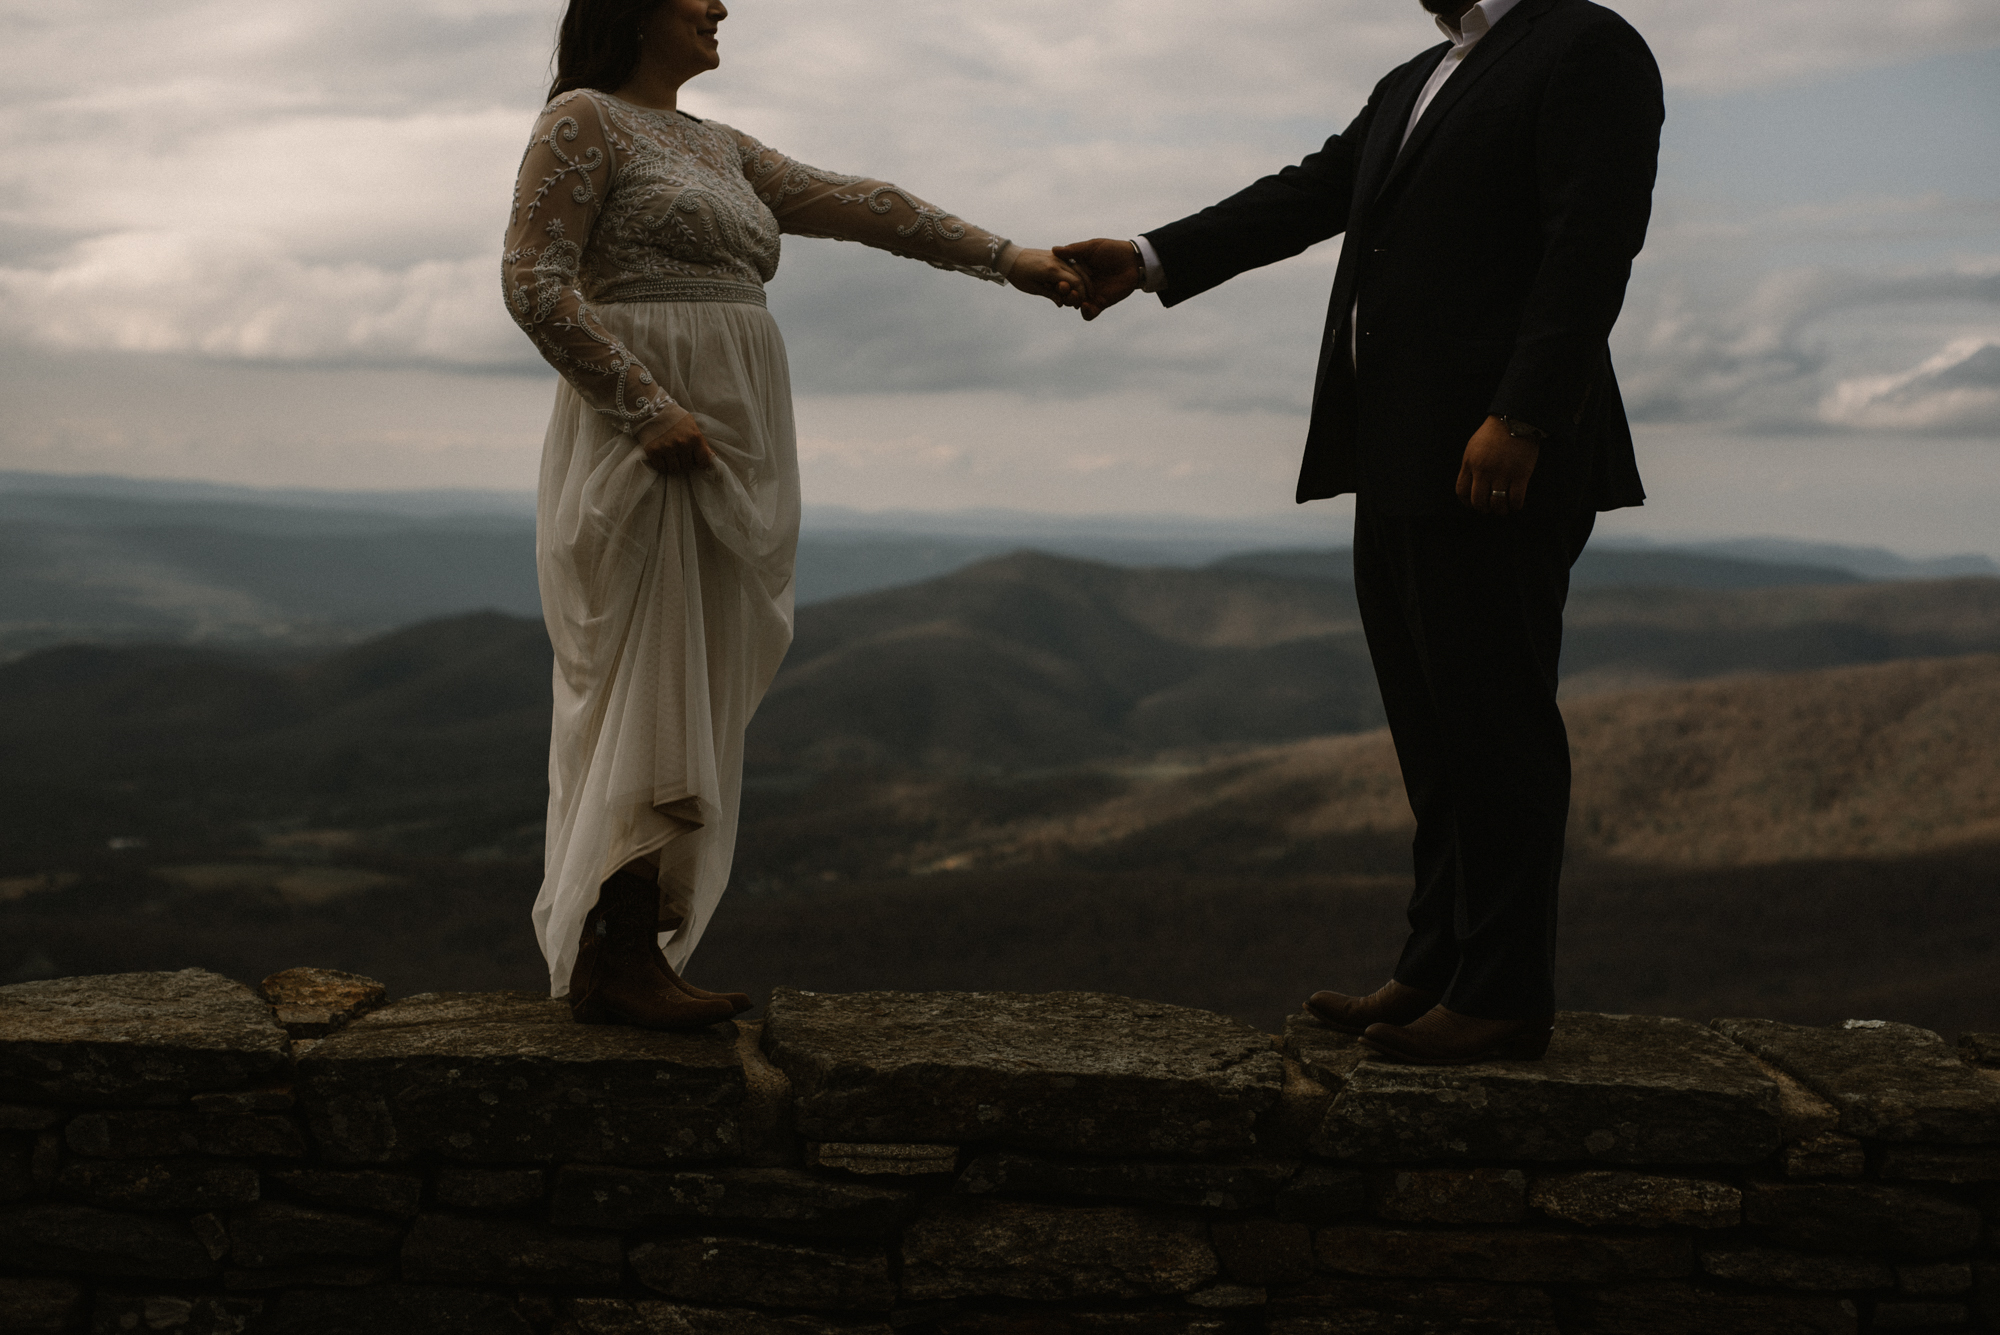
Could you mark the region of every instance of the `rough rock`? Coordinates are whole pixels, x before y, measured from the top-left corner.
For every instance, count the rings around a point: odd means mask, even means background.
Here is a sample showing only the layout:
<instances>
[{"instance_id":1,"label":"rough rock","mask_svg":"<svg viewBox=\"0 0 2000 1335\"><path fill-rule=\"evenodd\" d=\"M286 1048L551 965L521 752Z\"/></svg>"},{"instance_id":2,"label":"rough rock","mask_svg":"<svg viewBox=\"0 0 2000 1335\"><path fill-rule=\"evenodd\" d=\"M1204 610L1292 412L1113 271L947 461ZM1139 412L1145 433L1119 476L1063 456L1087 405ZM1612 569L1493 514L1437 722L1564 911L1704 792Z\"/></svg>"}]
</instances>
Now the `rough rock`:
<instances>
[{"instance_id":1,"label":"rough rock","mask_svg":"<svg viewBox=\"0 0 2000 1335\"><path fill-rule=\"evenodd\" d=\"M496 1211L512 1210L536 1204L543 1200L547 1191L547 1175L540 1169L501 1170L446 1167L439 1171L436 1182L437 1203L448 1208Z\"/></svg>"},{"instance_id":2,"label":"rough rock","mask_svg":"<svg viewBox=\"0 0 2000 1335\"><path fill-rule=\"evenodd\" d=\"M289 1084L235 1090L199 1092L192 1096L189 1103L198 1113L254 1113L287 1111L294 1107L296 1101Z\"/></svg>"},{"instance_id":3,"label":"rough rock","mask_svg":"<svg viewBox=\"0 0 2000 1335\"><path fill-rule=\"evenodd\" d=\"M1518 1222L1526 1214L1527 1178L1519 1169L1473 1168L1469 1169L1415 1169L1393 1172L1378 1183L1375 1194L1375 1213L1382 1218L1403 1222L1427 1222L1453 1224L1500 1224Z\"/></svg>"},{"instance_id":4,"label":"rough rock","mask_svg":"<svg viewBox=\"0 0 2000 1335\"><path fill-rule=\"evenodd\" d=\"M1613 1171L1592 1171L1536 1178L1528 1200L1541 1213L1567 1222L1593 1226L1728 1228L1741 1223L1743 1193L1733 1185L1708 1179L1652 1175Z\"/></svg>"},{"instance_id":5,"label":"rough rock","mask_svg":"<svg viewBox=\"0 0 2000 1335\"><path fill-rule=\"evenodd\" d=\"M1964 1304L1939 1302L1886 1301L1876 1304L1871 1325L1872 1330L1933 1330L1963 1327L1970 1320L1971 1310Z\"/></svg>"},{"instance_id":6,"label":"rough rock","mask_svg":"<svg viewBox=\"0 0 2000 1335\"><path fill-rule=\"evenodd\" d=\"M1859 1327L1854 1305L1836 1297L1748 1294L1708 1290L1677 1284L1643 1284L1581 1293L1574 1298L1566 1316L1592 1335L1852 1335Z\"/></svg>"},{"instance_id":7,"label":"rough rock","mask_svg":"<svg viewBox=\"0 0 2000 1335\"><path fill-rule=\"evenodd\" d=\"M386 999L386 986L370 978L336 970L316 968L292 968L270 975L259 984L258 991L273 1009L275 1018L293 1039L322 1039L361 1015L380 1007Z\"/></svg>"},{"instance_id":8,"label":"rough rock","mask_svg":"<svg viewBox=\"0 0 2000 1335\"><path fill-rule=\"evenodd\" d=\"M1921 1297L1955 1297L1971 1290L1974 1282L1973 1265L1967 1262L1900 1265L1896 1267L1896 1285L1902 1294Z\"/></svg>"},{"instance_id":9,"label":"rough rock","mask_svg":"<svg viewBox=\"0 0 2000 1335\"><path fill-rule=\"evenodd\" d=\"M62 1156L60 1140L54 1131L46 1131L37 1134L29 1154L29 1172L34 1189L39 1192L47 1192L53 1189L58 1174Z\"/></svg>"},{"instance_id":10,"label":"rough rock","mask_svg":"<svg viewBox=\"0 0 2000 1335\"><path fill-rule=\"evenodd\" d=\"M1842 1132L1867 1139L1955 1144L2000 1144L2000 1083L1975 1069L1931 1030L1879 1021L1849 1021L1840 1026L1810 1027L1763 1020L1721 1020L1714 1027L1801 1081L1840 1110Z\"/></svg>"},{"instance_id":11,"label":"rough rock","mask_svg":"<svg viewBox=\"0 0 2000 1335\"><path fill-rule=\"evenodd\" d=\"M736 1110L744 1095L744 1077L728 1024L692 1035L575 1024L562 1002L527 993L443 994L415 996L367 1014L312 1048L298 1064L297 1089L303 1110L326 1159L342 1163L398 1162L429 1152L455 1159L498 1164L563 1161L645 1163L723 1159L737 1149Z\"/></svg>"},{"instance_id":12,"label":"rough rock","mask_svg":"<svg viewBox=\"0 0 2000 1335\"><path fill-rule=\"evenodd\" d=\"M1280 1218L1311 1223L1330 1223L1367 1215L1372 1177L1365 1171L1308 1163L1278 1193L1276 1208Z\"/></svg>"},{"instance_id":13,"label":"rough rock","mask_svg":"<svg viewBox=\"0 0 2000 1335\"><path fill-rule=\"evenodd\" d=\"M1087 1312L1014 1311L998 1312L967 1311L945 1314L935 1328L938 1335L1247 1335L1258 1328L1234 1313L1165 1311Z\"/></svg>"},{"instance_id":14,"label":"rough rock","mask_svg":"<svg viewBox=\"0 0 2000 1335\"><path fill-rule=\"evenodd\" d=\"M1782 1163L1787 1176L1796 1178L1819 1177L1860 1177L1866 1174L1866 1154L1861 1140L1834 1132L1826 1132L1785 1147Z\"/></svg>"},{"instance_id":15,"label":"rough rock","mask_svg":"<svg viewBox=\"0 0 2000 1335\"><path fill-rule=\"evenodd\" d=\"M1455 1335L1459 1332L1475 1332L1479 1335L1558 1335L1554 1306L1548 1294L1537 1288L1509 1285L1322 1277L1281 1297L1274 1297L1269 1307L1270 1335Z\"/></svg>"},{"instance_id":16,"label":"rough rock","mask_svg":"<svg viewBox=\"0 0 2000 1335\"><path fill-rule=\"evenodd\" d=\"M1234 1313L1177 1311L1108 1312L1016 1311L998 1312L950 1312L936 1325L937 1335L1249 1335L1260 1328Z\"/></svg>"},{"instance_id":17,"label":"rough rock","mask_svg":"<svg viewBox=\"0 0 2000 1335\"><path fill-rule=\"evenodd\" d=\"M953 1188L964 1195L1055 1195L1086 1198L1117 1198L1154 1203L1237 1210L1269 1208L1281 1186L1299 1169L1297 1163L1262 1161L1221 1164L1119 1160L1059 1159L1000 1150L975 1157Z\"/></svg>"},{"instance_id":18,"label":"rough rock","mask_svg":"<svg viewBox=\"0 0 2000 1335\"><path fill-rule=\"evenodd\" d=\"M801 1244L735 1237L662 1237L639 1244L630 1253L631 1266L643 1284L674 1299L705 1305L747 1304L826 1311L886 1311L895 1303L896 1291L884 1252L810 1247Z\"/></svg>"},{"instance_id":19,"label":"rough rock","mask_svg":"<svg viewBox=\"0 0 2000 1335\"><path fill-rule=\"evenodd\" d=\"M281 1074L289 1061L288 1041L265 1004L245 986L206 970L190 969L172 973L141 973L55 979L0 987L0 1101L88 1106L143 1106L179 1103L195 1092L247 1086Z\"/></svg>"},{"instance_id":20,"label":"rough rock","mask_svg":"<svg viewBox=\"0 0 2000 1335\"><path fill-rule=\"evenodd\" d=\"M915 1177L951 1174L957 1171L959 1152L958 1146L902 1143L868 1144L833 1142L811 1142L806 1145L804 1157L807 1165L865 1176Z\"/></svg>"},{"instance_id":21,"label":"rough rock","mask_svg":"<svg viewBox=\"0 0 2000 1335\"><path fill-rule=\"evenodd\" d=\"M68 1279L0 1277L0 1329L16 1335L59 1335L74 1329L85 1308L85 1295L81 1286Z\"/></svg>"},{"instance_id":22,"label":"rough rock","mask_svg":"<svg viewBox=\"0 0 2000 1335\"><path fill-rule=\"evenodd\" d=\"M99 1161L79 1160L68 1163L60 1173L56 1185L61 1195L90 1205L146 1210L210 1210L255 1203L261 1194L257 1170L250 1165L206 1160L143 1161Z\"/></svg>"},{"instance_id":23,"label":"rough rock","mask_svg":"<svg viewBox=\"0 0 2000 1335\"><path fill-rule=\"evenodd\" d=\"M724 1169L707 1171L665 1172L598 1166L567 1166L558 1175L551 1218L560 1225L620 1230L651 1224L742 1223L775 1232L801 1236L878 1238L888 1236L916 1216L917 1199L913 1191L833 1179L791 1169Z\"/></svg>"},{"instance_id":24,"label":"rough rock","mask_svg":"<svg viewBox=\"0 0 2000 1335\"><path fill-rule=\"evenodd\" d=\"M58 1124L65 1114L55 1108L18 1105L0 1105L0 1132L16 1132L45 1130Z\"/></svg>"},{"instance_id":25,"label":"rough rock","mask_svg":"<svg viewBox=\"0 0 2000 1335\"><path fill-rule=\"evenodd\" d=\"M130 1215L80 1205L36 1204L0 1210L0 1253L13 1265L34 1270L83 1273L95 1277L148 1278L198 1280L214 1276L218 1267L184 1219Z\"/></svg>"},{"instance_id":26,"label":"rough rock","mask_svg":"<svg viewBox=\"0 0 2000 1335\"><path fill-rule=\"evenodd\" d=\"M952 1198L931 1203L903 1238L903 1293L915 1302L979 1296L1006 1297L1039 1301L1137 1297L1187 1293L1217 1276L1218 1263L1205 1226L1199 1216L1121 1206L1078 1207Z\"/></svg>"},{"instance_id":27,"label":"rough rock","mask_svg":"<svg viewBox=\"0 0 2000 1335\"><path fill-rule=\"evenodd\" d=\"M1823 1292L1861 1291L1891 1287L1895 1275L1887 1264L1867 1258L1793 1251L1771 1246L1727 1242L1704 1245L1699 1259L1702 1270L1712 1276L1753 1285Z\"/></svg>"},{"instance_id":28,"label":"rough rock","mask_svg":"<svg viewBox=\"0 0 2000 1335\"><path fill-rule=\"evenodd\" d=\"M1829 1102L1815 1094L1783 1069L1759 1058L1757 1063L1760 1069L1778 1085L1780 1093L1780 1122L1783 1135L1788 1144L1806 1141L1838 1129L1840 1117L1838 1110Z\"/></svg>"},{"instance_id":29,"label":"rough rock","mask_svg":"<svg viewBox=\"0 0 2000 1335\"><path fill-rule=\"evenodd\" d=\"M1878 1175L1884 1179L1941 1182L1955 1184L2000 1182L2000 1147L1951 1147L1908 1145L1892 1145L1885 1151Z\"/></svg>"},{"instance_id":30,"label":"rough rock","mask_svg":"<svg viewBox=\"0 0 2000 1335\"><path fill-rule=\"evenodd\" d=\"M1968 1063L1985 1068L2000 1068L2000 1033L1966 1034L1960 1037L1958 1047L1961 1058Z\"/></svg>"},{"instance_id":31,"label":"rough rock","mask_svg":"<svg viewBox=\"0 0 2000 1335\"><path fill-rule=\"evenodd\" d=\"M1334 1095L1334 1090L1314 1077L1298 1062L1286 1056L1283 1060L1283 1083L1277 1103L1260 1118L1258 1129L1259 1153L1271 1158L1294 1159L1303 1157L1312 1138L1322 1123Z\"/></svg>"},{"instance_id":32,"label":"rough rock","mask_svg":"<svg viewBox=\"0 0 2000 1335\"><path fill-rule=\"evenodd\" d=\"M386 1285L367 1289L341 1290L312 1289L287 1292L271 1300L256 1335L356 1335L361 1332L420 1332L424 1335L531 1335L532 1329L507 1298L493 1293L409 1285Z\"/></svg>"},{"instance_id":33,"label":"rough rock","mask_svg":"<svg viewBox=\"0 0 2000 1335\"><path fill-rule=\"evenodd\" d=\"M746 1084L744 1100L739 1111L739 1135L743 1157L754 1167L790 1167L799 1161L800 1144L794 1125L794 1102L789 1081L761 1052L763 1022L738 1021L736 1052L744 1072Z\"/></svg>"},{"instance_id":34,"label":"rough rock","mask_svg":"<svg viewBox=\"0 0 2000 1335\"><path fill-rule=\"evenodd\" d=\"M422 1178L407 1174L370 1170L293 1169L269 1173L271 1180L287 1192L313 1204L341 1209L359 1209L379 1212L399 1218L414 1218L418 1212L423 1186Z\"/></svg>"},{"instance_id":35,"label":"rough rock","mask_svg":"<svg viewBox=\"0 0 2000 1335\"><path fill-rule=\"evenodd\" d=\"M1975 1279L1974 1306L1989 1325L2000 1325L2000 1260L1983 1260L1975 1263L1974 1270Z\"/></svg>"},{"instance_id":36,"label":"rough rock","mask_svg":"<svg viewBox=\"0 0 2000 1335\"><path fill-rule=\"evenodd\" d=\"M624 1250L615 1235L567 1233L523 1220L424 1214L413 1224L401 1250L402 1274L411 1281L462 1284L570 1285L592 1287L617 1285L623 1275Z\"/></svg>"},{"instance_id":37,"label":"rough rock","mask_svg":"<svg viewBox=\"0 0 2000 1335\"><path fill-rule=\"evenodd\" d=\"M1693 1251L1687 1236L1584 1234L1522 1229L1499 1231L1416 1230L1347 1225L1321 1229L1315 1237L1315 1251L1322 1268L1356 1276L1420 1279L1459 1279L1533 1283L1606 1283L1632 1279L1677 1278L1693 1271Z\"/></svg>"},{"instance_id":38,"label":"rough rock","mask_svg":"<svg viewBox=\"0 0 2000 1335\"><path fill-rule=\"evenodd\" d=\"M318 1288L359 1288L392 1283L398 1276L395 1261L391 1258L371 1261L331 1262L256 1269L225 1269L224 1288L233 1292L265 1292L307 1286Z\"/></svg>"},{"instance_id":39,"label":"rough rock","mask_svg":"<svg viewBox=\"0 0 2000 1335\"><path fill-rule=\"evenodd\" d=\"M292 1266L334 1260L366 1259L391 1252L403 1238L402 1226L376 1218L343 1214L281 1202L266 1201L230 1217L231 1260L238 1267L257 1269Z\"/></svg>"},{"instance_id":40,"label":"rough rock","mask_svg":"<svg viewBox=\"0 0 2000 1335\"><path fill-rule=\"evenodd\" d=\"M1972 1250L1980 1237L1981 1219L1977 1209L1920 1190L1863 1183L1775 1183L1754 1181L1745 1185L1744 1222L1764 1229L1777 1244L1813 1250L1852 1252L1914 1257L1941 1257Z\"/></svg>"},{"instance_id":41,"label":"rough rock","mask_svg":"<svg viewBox=\"0 0 2000 1335\"><path fill-rule=\"evenodd\" d=\"M800 1134L817 1141L1007 1144L1037 1150L1126 1155L1209 1155L1255 1148L1257 1118L1279 1100L1284 1068L1268 1037L1238 1022L1203 1011L1094 993L867 993L832 995L778 989L771 1000L764 1035L765 1052L792 1082Z\"/></svg>"},{"instance_id":42,"label":"rough rock","mask_svg":"<svg viewBox=\"0 0 2000 1335\"><path fill-rule=\"evenodd\" d=\"M1309 1013L1301 1012L1287 1017L1281 1047L1285 1056L1299 1063L1305 1073L1330 1093L1338 1093L1359 1063L1370 1058L1371 1052L1362 1046L1358 1037L1328 1028Z\"/></svg>"},{"instance_id":43,"label":"rough rock","mask_svg":"<svg viewBox=\"0 0 2000 1335\"><path fill-rule=\"evenodd\" d=\"M26 1198L36 1190L33 1165L33 1139L29 1137L8 1136L0 1135L0 1203L6 1203Z\"/></svg>"},{"instance_id":44,"label":"rough rock","mask_svg":"<svg viewBox=\"0 0 2000 1335\"><path fill-rule=\"evenodd\" d=\"M199 1113L175 1111L118 1111L83 1114L72 1119L64 1130L68 1148L81 1155L102 1158L149 1158L195 1154L227 1157L296 1158L306 1154L306 1144L298 1126L283 1116Z\"/></svg>"},{"instance_id":45,"label":"rough rock","mask_svg":"<svg viewBox=\"0 0 2000 1335\"><path fill-rule=\"evenodd\" d=\"M1500 1062L1459 1067L1423 1067L1368 1060L1355 1068L1311 1145L1315 1153L1338 1159L1381 1162L1457 1160L1593 1161L1622 1164L1739 1164L1760 1161L1780 1146L1779 1090L1744 1051L1697 1024L1670 1018L1563 1013L1547 1057L1538 1062Z\"/></svg>"},{"instance_id":46,"label":"rough rock","mask_svg":"<svg viewBox=\"0 0 2000 1335\"><path fill-rule=\"evenodd\" d=\"M239 1335L249 1330L265 1306L262 1299L232 1296L132 1295L100 1292L93 1306L92 1321L94 1331L172 1331L179 1335Z\"/></svg>"},{"instance_id":47,"label":"rough rock","mask_svg":"<svg viewBox=\"0 0 2000 1335\"><path fill-rule=\"evenodd\" d=\"M1224 1273L1236 1283L1263 1287L1296 1284L1310 1279L1316 1269L1310 1228L1305 1223L1256 1217L1212 1220L1211 1239Z\"/></svg>"},{"instance_id":48,"label":"rough rock","mask_svg":"<svg viewBox=\"0 0 2000 1335\"><path fill-rule=\"evenodd\" d=\"M575 1300L567 1304L554 1327L554 1335L889 1335L890 1327L881 1321L853 1322L850 1318L835 1322L817 1317L686 1306L669 1302L604 1298Z\"/></svg>"}]
</instances>

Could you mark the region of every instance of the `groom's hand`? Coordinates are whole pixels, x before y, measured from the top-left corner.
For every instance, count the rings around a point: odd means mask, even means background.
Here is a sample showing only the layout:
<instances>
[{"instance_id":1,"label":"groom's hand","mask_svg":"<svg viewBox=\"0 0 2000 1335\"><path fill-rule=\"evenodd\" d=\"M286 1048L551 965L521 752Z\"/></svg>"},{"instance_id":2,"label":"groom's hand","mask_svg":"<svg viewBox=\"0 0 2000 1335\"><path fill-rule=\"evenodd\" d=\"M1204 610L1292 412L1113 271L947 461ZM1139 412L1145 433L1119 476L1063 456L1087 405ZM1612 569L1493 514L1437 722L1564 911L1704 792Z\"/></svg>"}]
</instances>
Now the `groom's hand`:
<instances>
[{"instance_id":1,"label":"groom's hand","mask_svg":"<svg viewBox=\"0 0 2000 1335\"><path fill-rule=\"evenodd\" d=\"M1141 286L1145 275L1136 249L1130 241L1098 238L1089 241L1056 247L1053 254L1087 273L1091 290L1076 295L1084 320L1093 320L1106 309L1116 304Z\"/></svg>"},{"instance_id":2,"label":"groom's hand","mask_svg":"<svg viewBox=\"0 0 2000 1335\"><path fill-rule=\"evenodd\" d=\"M1538 459L1540 446L1535 440L1513 435L1503 421L1490 415L1467 444L1455 489L1460 503L1478 512L1501 515L1519 512L1526 504L1530 479Z\"/></svg>"}]
</instances>

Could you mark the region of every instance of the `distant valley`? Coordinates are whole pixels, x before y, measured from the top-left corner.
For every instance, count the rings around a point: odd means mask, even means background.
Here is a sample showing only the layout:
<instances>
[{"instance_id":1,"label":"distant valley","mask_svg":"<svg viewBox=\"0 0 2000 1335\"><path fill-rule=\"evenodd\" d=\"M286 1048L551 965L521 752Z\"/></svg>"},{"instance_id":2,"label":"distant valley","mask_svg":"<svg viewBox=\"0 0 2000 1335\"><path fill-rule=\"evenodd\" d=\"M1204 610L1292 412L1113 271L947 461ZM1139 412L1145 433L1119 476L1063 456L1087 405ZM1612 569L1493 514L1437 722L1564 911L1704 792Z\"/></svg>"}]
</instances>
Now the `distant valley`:
<instances>
[{"instance_id":1,"label":"distant valley","mask_svg":"<svg viewBox=\"0 0 2000 1335\"><path fill-rule=\"evenodd\" d=\"M732 986L1100 988L1213 1007L1271 1026L1311 987L1376 982L1398 940L1410 832L1342 550L1231 547L1231 534L1024 534L1057 551L1019 551L1000 518L952 535L841 529L807 535L795 647L751 730L742 837L731 895L697 956L695 977ZM540 874L550 655L534 603L531 523L518 498L326 498L118 490L62 498L0 484L0 979L204 964L243 978L304 961L372 973L399 989L541 985L527 914ZM1993 974L2000 947L2000 583L1973 560L1924 568L1878 552L1757 544L1700 550L1599 547L1580 565L1567 619L1564 692L1578 763L1565 915L1563 1005L1679 1014L1752 1013L1819 1021L1858 1015L1964 1028L2000 1028Z\"/></svg>"}]
</instances>

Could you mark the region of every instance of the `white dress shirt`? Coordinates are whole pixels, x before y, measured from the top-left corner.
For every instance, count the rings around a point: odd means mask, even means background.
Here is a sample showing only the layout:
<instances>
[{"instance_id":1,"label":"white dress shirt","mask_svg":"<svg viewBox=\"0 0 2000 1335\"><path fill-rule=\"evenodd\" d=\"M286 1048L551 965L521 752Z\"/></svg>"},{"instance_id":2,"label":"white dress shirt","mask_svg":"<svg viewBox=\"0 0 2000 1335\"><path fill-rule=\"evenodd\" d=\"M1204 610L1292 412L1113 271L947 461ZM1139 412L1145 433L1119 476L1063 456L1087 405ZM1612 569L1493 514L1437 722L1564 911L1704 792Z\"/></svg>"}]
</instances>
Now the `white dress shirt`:
<instances>
[{"instance_id":1,"label":"white dress shirt","mask_svg":"<svg viewBox=\"0 0 2000 1335\"><path fill-rule=\"evenodd\" d=\"M1405 144L1442 87L1461 66L1474 47L1518 4L1520 0L1479 0L1460 19L1456 29L1441 16L1435 16L1435 22L1452 45L1428 79L1407 120L1401 142ZM1164 272L1160 259L1148 239L1143 235L1133 239L1144 265L1143 292L1157 292L1164 284ZM1350 320L1350 357L1357 356L1358 324L1358 299Z\"/></svg>"}]
</instances>

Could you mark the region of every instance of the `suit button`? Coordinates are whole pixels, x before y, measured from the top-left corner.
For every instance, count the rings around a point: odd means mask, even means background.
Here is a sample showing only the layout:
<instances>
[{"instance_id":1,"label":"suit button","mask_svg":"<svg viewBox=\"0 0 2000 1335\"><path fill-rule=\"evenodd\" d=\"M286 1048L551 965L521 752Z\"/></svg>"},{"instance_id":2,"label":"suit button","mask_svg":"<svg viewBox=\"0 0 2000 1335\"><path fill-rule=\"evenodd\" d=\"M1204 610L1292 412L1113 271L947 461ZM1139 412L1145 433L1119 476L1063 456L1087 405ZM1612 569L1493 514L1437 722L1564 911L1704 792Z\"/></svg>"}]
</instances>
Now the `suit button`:
<instances>
[{"instance_id":1,"label":"suit button","mask_svg":"<svg viewBox=\"0 0 2000 1335\"><path fill-rule=\"evenodd\" d=\"M1373 254L1380 255L1388 253L1388 247L1375 247L1372 252Z\"/></svg>"}]
</instances>

